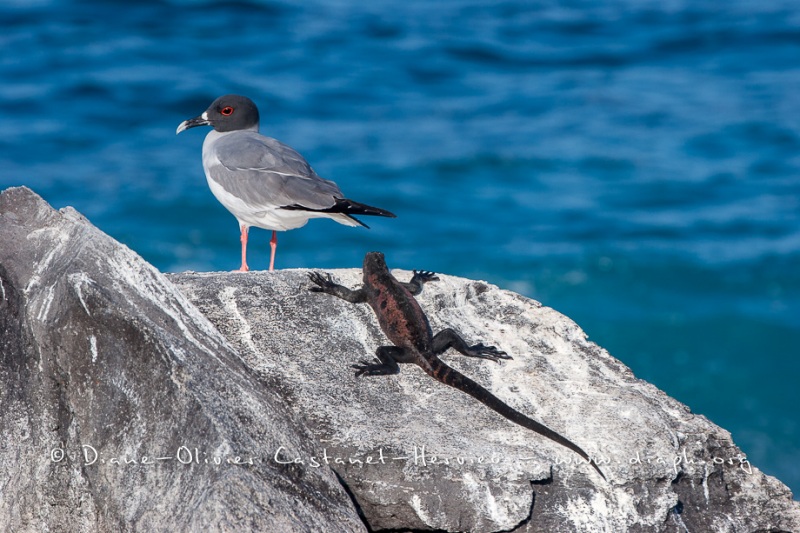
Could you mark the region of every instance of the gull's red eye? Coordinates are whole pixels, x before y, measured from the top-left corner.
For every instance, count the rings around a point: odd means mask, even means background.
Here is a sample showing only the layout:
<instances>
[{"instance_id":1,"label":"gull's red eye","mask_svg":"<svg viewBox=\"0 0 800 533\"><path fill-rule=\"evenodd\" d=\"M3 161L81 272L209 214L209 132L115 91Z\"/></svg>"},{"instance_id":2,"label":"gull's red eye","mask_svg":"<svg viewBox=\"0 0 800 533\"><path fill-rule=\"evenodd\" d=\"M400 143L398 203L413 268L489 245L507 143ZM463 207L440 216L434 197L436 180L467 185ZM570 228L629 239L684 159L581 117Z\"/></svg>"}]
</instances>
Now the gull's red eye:
<instances>
[{"instance_id":1,"label":"gull's red eye","mask_svg":"<svg viewBox=\"0 0 800 533\"><path fill-rule=\"evenodd\" d=\"M226 106L220 110L220 113L224 116L229 116L233 114L234 110L234 108L230 106Z\"/></svg>"}]
</instances>

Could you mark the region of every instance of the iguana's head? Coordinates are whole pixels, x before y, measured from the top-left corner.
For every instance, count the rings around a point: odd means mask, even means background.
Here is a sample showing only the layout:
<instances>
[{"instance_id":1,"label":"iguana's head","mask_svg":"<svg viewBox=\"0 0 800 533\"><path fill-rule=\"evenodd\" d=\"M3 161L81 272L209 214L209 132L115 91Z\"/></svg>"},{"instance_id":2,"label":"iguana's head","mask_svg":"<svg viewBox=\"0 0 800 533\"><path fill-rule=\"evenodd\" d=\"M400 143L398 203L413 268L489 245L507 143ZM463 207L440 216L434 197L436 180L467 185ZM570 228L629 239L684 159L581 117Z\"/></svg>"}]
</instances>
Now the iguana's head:
<instances>
[{"instance_id":1,"label":"iguana's head","mask_svg":"<svg viewBox=\"0 0 800 533\"><path fill-rule=\"evenodd\" d=\"M389 271L386 265L383 252L368 252L365 256L363 266L363 273L365 277L369 274L385 271Z\"/></svg>"}]
</instances>

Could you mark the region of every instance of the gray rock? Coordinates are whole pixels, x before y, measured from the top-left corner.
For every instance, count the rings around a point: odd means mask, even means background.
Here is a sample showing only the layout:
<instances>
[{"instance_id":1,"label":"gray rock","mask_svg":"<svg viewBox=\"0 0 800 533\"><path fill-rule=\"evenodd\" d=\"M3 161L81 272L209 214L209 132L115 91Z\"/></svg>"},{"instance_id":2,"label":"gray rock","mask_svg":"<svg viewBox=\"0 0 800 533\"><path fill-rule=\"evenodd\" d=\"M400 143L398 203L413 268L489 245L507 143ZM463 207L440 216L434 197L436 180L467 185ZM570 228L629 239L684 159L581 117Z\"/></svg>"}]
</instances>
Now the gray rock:
<instances>
[{"instance_id":1,"label":"gray rock","mask_svg":"<svg viewBox=\"0 0 800 533\"><path fill-rule=\"evenodd\" d=\"M158 272L126 247L99 231L70 207L57 212L27 188L6 189L0 196L0 428L0 531L361 531L365 530L350 500L330 468L275 462L275 452L283 447L303 457L316 452L319 446L300 420L287 415L283 400L243 365L234 347Z\"/></svg>"},{"instance_id":2,"label":"gray rock","mask_svg":"<svg viewBox=\"0 0 800 533\"><path fill-rule=\"evenodd\" d=\"M487 284L448 276L427 285L419 300L435 331L451 326L471 341L496 345L515 357L500 364L446 354L448 363L481 383L509 404L558 431L598 458L609 481L605 482L575 454L504 419L465 394L434 381L415 366L404 365L399 376L356 378L350 365L371 357L377 346L387 343L370 308L309 291L308 270L286 270L277 272L182 274L168 276L238 349L246 364L282 395L289 411L306 420L321 444L311 455L291 448L286 454L308 465L330 463L349 488L372 529L470 531L746 532L763 531L800 531L800 508L787 487L750 464L725 431L649 384L636 378L626 366L590 341L572 320L537 302ZM339 282L352 288L360 283L360 269L332 271ZM411 272L395 271L398 279L409 280Z\"/></svg>"},{"instance_id":3,"label":"gray rock","mask_svg":"<svg viewBox=\"0 0 800 533\"><path fill-rule=\"evenodd\" d=\"M473 531L800 531L800 507L786 487L748 463L727 432L633 375L628 368L590 341L572 321L539 303L481 282L443 276L418 298L436 330L453 326L470 341L497 345L515 358L499 364L447 354L447 361L512 405L573 440L601 460L607 483L571 452L500 417L466 395L432 380L417 367L404 367L399 376L355 379L351 366L386 342L370 309L308 291L307 271L161 275L128 249L102 233L69 207L57 212L29 190L18 187L0 194L0 441L0 531L365 531L350 498L356 501L371 529ZM359 269L334 271L343 285L358 285ZM252 464L230 464L235 455Z\"/></svg>"}]
</instances>

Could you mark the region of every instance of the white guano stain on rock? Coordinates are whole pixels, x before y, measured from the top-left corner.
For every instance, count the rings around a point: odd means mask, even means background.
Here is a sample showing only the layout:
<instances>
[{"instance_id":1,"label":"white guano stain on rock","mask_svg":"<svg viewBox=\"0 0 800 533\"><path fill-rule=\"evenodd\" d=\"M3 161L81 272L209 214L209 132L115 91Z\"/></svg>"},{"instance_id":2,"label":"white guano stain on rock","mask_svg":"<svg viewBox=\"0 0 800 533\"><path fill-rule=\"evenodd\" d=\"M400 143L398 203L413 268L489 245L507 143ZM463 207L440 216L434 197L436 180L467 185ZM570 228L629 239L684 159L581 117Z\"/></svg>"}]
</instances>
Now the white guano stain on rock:
<instances>
[{"instance_id":1,"label":"white guano stain on rock","mask_svg":"<svg viewBox=\"0 0 800 533\"><path fill-rule=\"evenodd\" d=\"M94 285L96 283L84 272L70 273L67 277L74 291L87 315L91 317L91 313L84 298L83 289L86 286Z\"/></svg>"},{"instance_id":2,"label":"white guano stain on rock","mask_svg":"<svg viewBox=\"0 0 800 533\"><path fill-rule=\"evenodd\" d=\"M38 309L36 313L36 319L41 322L45 321L50 313L50 309L54 299L55 293L53 284L46 288L45 293L43 298L35 299L34 301Z\"/></svg>"},{"instance_id":3,"label":"white guano stain on rock","mask_svg":"<svg viewBox=\"0 0 800 533\"><path fill-rule=\"evenodd\" d=\"M219 298L222 303L225 310L232 316L239 326L237 336L247 347L254 355L262 355L261 351L256 346L252 339L252 330L248 321L243 317L238 308L235 297L237 287L227 287L219 293Z\"/></svg>"},{"instance_id":4,"label":"white guano stain on rock","mask_svg":"<svg viewBox=\"0 0 800 533\"><path fill-rule=\"evenodd\" d=\"M89 340L91 356L92 363L95 363L98 357L97 339L95 335L90 335Z\"/></svg>"}]
</instances>

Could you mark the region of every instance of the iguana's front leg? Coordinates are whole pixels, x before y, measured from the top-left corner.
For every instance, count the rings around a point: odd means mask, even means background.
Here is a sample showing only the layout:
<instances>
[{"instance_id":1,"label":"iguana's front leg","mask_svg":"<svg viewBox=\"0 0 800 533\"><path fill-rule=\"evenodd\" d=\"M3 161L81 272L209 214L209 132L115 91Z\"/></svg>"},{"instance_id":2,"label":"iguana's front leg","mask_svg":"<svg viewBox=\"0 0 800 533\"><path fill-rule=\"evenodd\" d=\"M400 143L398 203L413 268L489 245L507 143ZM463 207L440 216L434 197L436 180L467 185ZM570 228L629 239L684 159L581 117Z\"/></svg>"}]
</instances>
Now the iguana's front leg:
<instances>
[{"instance_id":1,"label":"iguana's front leg","mask_svg":"<svg viewBox=\"0 0 800 533\"><path fill-rule=\"evenodd\" d=\"M497 362L501 359L513 359L509 355L493 346L488 346L481 343L471 346L454 330L447 328L434 336L432 346L433 351L436 355L440 355L450 347L467 356L488 359Z\"/></svg>"},{"instance_id":2,"label":"iguana's front leg","mask_svg":"<svg viewBox=\"0 0 800 533\"><path fill-rule=\"evenodd\" d=\"M352 290L345 287L334 282L330 274L323 275L317 272L309 272L309 279L318 286L308 289L314 292L321 292L333 295L352 303L365 303L367 299L366 291L362 288L357 290Z\"/></svg>"},{"instance_id":3,"label":"iguana's front leg","mask_svg":"<svg viewBox=\"0 0 800 533\"><path fill-rule=\"evenodd\" d=\"M417 295L422 292L424 283L432 281L438 281L439 279L434 272L426 271L420 271L414 270L412 279L406 283L400 283L413 295Z\"/></svg>"}]
</instances>

